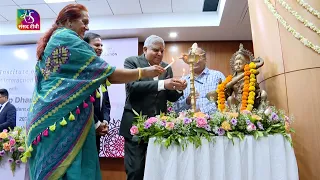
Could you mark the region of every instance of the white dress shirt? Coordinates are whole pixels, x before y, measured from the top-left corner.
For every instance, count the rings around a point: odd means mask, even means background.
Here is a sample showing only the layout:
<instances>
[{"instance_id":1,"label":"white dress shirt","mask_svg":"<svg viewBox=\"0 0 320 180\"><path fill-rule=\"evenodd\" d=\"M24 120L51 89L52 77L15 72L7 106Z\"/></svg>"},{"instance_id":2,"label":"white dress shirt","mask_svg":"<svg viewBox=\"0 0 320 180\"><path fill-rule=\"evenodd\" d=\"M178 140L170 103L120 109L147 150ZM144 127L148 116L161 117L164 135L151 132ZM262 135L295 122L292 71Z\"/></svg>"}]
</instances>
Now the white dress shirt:
<instances>
[{"instance_id":1,"label":"white dress shirt","mask_svg":"<svg viewBox=\"0 0 320 180\"><path fill-rule=\"evenodd\" d=\"M0 114L8 102L7 100L4 104L3 103L0 110Z\"/></svg>"}]
</instances>

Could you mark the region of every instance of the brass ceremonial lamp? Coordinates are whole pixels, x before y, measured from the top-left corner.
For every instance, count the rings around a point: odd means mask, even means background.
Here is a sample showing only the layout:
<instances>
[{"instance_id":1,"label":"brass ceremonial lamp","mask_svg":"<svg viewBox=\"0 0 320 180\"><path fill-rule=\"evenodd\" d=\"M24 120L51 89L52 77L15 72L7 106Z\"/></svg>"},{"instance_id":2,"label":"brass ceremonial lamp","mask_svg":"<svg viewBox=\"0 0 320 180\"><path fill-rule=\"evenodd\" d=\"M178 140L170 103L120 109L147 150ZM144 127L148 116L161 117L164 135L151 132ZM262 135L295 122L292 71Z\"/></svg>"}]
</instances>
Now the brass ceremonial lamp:
<instances>
[{"instance_id":1,"label":"brass ceremonial lamp","mask_svg":"<svg viewBox=\"0 0 320 180\"><path fill-rule=\"evenodd\" d=\"M194 69L194 64L198 63L199 60L201 55L203 55L204 54L200 54L196 51L199 49L197 43L194 43L190 49L189 47L189 52L187 55L183 55L182 60L189 65L190 71L190 84L191 104L191 108L192 112L195 112L196 110L196 94L194 82L195 78Z\"/></svg>"}]
</instances>

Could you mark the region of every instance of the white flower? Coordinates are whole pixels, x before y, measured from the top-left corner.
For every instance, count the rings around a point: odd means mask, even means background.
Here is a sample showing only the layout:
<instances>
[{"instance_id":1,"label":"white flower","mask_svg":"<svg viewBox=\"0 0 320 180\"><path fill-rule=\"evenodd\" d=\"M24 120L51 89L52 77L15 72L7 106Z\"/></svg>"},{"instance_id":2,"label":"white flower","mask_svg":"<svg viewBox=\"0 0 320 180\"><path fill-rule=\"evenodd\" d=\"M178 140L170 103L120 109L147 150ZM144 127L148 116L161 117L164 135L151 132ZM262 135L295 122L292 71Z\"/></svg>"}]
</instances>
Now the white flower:
<instances>
[{"instance_id":1,"label":"white flower","mask_svg":"<svg viewBox=\"0 0 320 180\"><path fill-rule=\"evenodd\" d=\"M272 110L269 106L264 112L265 115L268 116L272 113Z\"/></svg>"}]
</instances>

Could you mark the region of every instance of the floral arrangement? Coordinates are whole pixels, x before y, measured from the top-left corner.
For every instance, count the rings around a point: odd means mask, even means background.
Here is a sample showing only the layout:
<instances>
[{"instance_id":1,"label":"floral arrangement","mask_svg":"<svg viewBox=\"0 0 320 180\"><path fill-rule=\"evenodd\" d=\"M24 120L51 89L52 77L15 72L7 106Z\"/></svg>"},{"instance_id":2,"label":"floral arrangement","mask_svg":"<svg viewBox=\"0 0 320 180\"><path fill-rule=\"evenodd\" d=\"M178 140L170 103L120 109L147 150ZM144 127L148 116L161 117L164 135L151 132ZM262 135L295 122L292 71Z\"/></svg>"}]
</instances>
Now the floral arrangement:
<instances>
[{"instance_id":1,"label":"floral arrangement","mask_svg":"<svg viewBox=\"0 0 320 180\"><path fill-rule=\"evenodd\" d=\"M156 137L156 142L164 144L168 148L172 143L180 145L184 149L189 142L194 144L198 148L201 144L201 138L205 138L209 141L213 140L215 136L225 136L233 142L234 138L244 139L245 135L252 135L257 139L266 136L280 133L292 144L291 138L287 133L295 131L290 126L292 122L292 119L285 115L283 111L278 110L273 106L265 104L263 109L257 111L255 108L252 112L247 110L240 111L234 108L228 108L224 111L220 111L210 115L199 112L194 113L190 111L185 111L178 114L173 111L166 114L160 114L159 116L147 118L147 117L134 111L137 116L134 125L131 127L130 132L134 137L139 139L139 141L148 142L149 138Z\"/></svg>"},{"instance_id":2,"label":"floral arrangement","mask_svg":"<svg viewBox=\"0 0 320 180\"><path fill-rule=\"evenodd\" d=\"M24 128L18 127L13 128L15 129L9 131L7 130L2 130L4 131L0 133L0 163L4 162L3 161L3 157L5 156L9 156L8 163L10 163L10 164L12 172L13 174L15 172L16 166L22 163L20 157L25 151L25 135L26 133Z\"/></svg>"}]
</instances>

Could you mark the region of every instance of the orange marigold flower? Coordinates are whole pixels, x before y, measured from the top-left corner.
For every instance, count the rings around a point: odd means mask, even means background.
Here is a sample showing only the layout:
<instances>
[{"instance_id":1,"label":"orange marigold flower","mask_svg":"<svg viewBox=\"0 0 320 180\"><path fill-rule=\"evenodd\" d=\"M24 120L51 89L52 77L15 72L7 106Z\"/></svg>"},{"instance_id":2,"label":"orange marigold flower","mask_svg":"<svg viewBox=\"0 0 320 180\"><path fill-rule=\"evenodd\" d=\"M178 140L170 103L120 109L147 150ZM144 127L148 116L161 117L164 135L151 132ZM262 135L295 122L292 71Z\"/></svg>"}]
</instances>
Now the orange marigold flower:
<instances>
[{"instance_id":1,"label":"orange marigold flower","mask_svg":"<svg viewBox=\"0 0 320 180\"><path fill-rule=\"evenodd\" d=\"M243 91L245 92L249 92L249 88L244 88Z\"/></svg>"},{"instance_id":2,"label":"orange marigold flower","mask_svg":"<svg viewBox=\"0 0 320 180\"><path fill-rule=\"evenodd\" d=\"M231 81L233 76L229 75L228 77L227 75L226 81L229 82Z\"/></svg>"},{"instance_id":3,"label":"orange marigold flower","mask_svg":"<svg viewBox=\"0 0 320 180\"><path fill-rule=\"evenodd\" d=\"M251 72L250 74L250 71L245 71L244 74L246 76L250 76Z\"/></svg>"},{"instance_id":4,"label":"orange marigold flower","mask_svg":"<svg viewBox=\"0 0 320 180\"><path fill-rule=\"evenodd\" d=\"M249 76L245 76L244 79L245 80L249 80L251 78Z\"/></svg>"},{"instance_id":5,"label":"orange marigold flower","mask_svg":"<svg viewBox=\"0 0 320 180\"><path fill-rule=\"evenodd\" d=\"M224 109L225 107L225 105L223 104L219 104L218 107L220 109Z\"/></svg>"},{"instance_id":6,"label":"orange marigold flower","mask_svg":"<svg viewBox=\"0 0 320 180\"><path fill-rule=\"evenodd\" d=\"M246 92L243 92L243 95L247 96L245 97L249 96L250 93Z\"/></svg>"},{"instance_id":7,"label":"orange marigold flower","mask_svg":"<svg viewBox=\"0 0 320 180\"><path fill-rule=\"evenodd\" d=\"M219 92L218 96L219 95L225 95L225 93L223 92Z\"/></svg>"},{"instance_id":8,"label":"orange marigold flower","mask_svg":"<svg viewBox=\"0 0 320 180\"><path fill-rule=\"evenodd\" d=\"M247 63L244 67L245 72L246 71L250 70L250 68L248 64Z\"/></svg>"},{"instance_id":9,"label":"orange marigold flower","mask_svg":"<svg viewBox=\"0 0 320 180\"><path fill-rule=\"evenodd\" d=\"M245 80L244 83L246 85L247 85L251 82L249 80Z\"/></svg>"}]
</instances>

